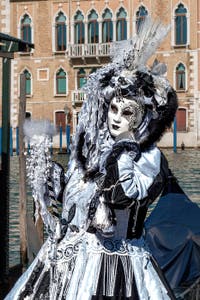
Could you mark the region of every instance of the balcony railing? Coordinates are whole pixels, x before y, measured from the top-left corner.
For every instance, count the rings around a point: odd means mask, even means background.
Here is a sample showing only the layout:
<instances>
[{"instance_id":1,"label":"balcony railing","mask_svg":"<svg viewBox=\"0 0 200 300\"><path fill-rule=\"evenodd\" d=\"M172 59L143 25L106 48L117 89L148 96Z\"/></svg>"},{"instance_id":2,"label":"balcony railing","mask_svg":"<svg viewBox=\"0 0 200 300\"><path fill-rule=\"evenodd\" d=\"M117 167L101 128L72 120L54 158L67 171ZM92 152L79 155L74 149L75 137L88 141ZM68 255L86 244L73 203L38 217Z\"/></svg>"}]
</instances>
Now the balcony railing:
<instances>
[{"instance_id":1,"label":"balcony railing","mask_svg":"<svg viewBox=\"0 0 200 300\"><path fill-rule=\"evenodd\" d=\"M106 56L110 56L110 51L111 43L107 43L99 44L95 43L97 44L77 44L69 45L69 55L71 58L82 57L93 57Z\"/></svg>"},{"instance_id":2,"label":"balcony railing","mask_svg":"<svg viewBox=\"0 0 200 300\"><path fill-rule=\"evenodd\" d=\"M82 90L76 90L72 92L72 105L74 105L78 103L82 103L86 98L87 97L86 93Z\"/></svg>"}]
</instances>

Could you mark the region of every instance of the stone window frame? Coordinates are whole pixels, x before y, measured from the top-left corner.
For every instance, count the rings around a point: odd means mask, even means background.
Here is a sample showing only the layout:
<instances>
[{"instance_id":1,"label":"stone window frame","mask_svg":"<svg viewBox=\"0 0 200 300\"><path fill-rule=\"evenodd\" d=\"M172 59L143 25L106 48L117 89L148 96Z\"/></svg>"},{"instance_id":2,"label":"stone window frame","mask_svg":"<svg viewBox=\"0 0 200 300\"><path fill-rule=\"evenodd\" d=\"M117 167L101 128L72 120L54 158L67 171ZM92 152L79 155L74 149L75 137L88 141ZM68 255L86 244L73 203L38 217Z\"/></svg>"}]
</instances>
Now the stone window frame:
<instances>
[{"instance_id":1,"label":"stone window frame","mask_svg":"<svg viewBox=\"0 0 200 300\"><path fill-rule=\"evenodd\" d=\"M30 24L31 36L31 40L30 42L34 44L34 24L33 19L30 13L26 11L24 13L20 15L18 24L17 29L17 34L18 38L23 39L21 33L21 27L22 21L26 15L30 18L31 22ZM22 56L30 55L33 54L34 50L34 48L31 48L26 51L28 52L22 51L24 52L20 52L18 53Z\"/></svg>"},{"instance_id":2,"label":"stone window frame","mask_svg":"<svg viewBox=\"0 0 200 300\"><path fill-rule=\"evenodd\" d=\"M72 37L73 35L74 44L84 44L86 40L85 29L86 31L85 21L85 17L82 11L81 10L77 10L75 14L74 13L72 28L73 26L73 30ZM81 29L80 40L82 42L78 43L76 42L77 38L76 31L76 26L80 26L82 30ZM80 14L80 15L84 17L83 18L82 20L78 20L74 19Z\"/></svg>"},{"instance_id":3,"label":"stone window frame","mask_svg":"<svg viewBox=\"0 0 200 300\"><path fill-rule=\"evenodd\" d=\"M68 95L68 74L64 67L63 66L59 66L56 70L54 76L54 96L59 97L63 97L64 95L64 97ZM63 70L65 72L66 76L66 89L65 93L58 93L57 86L58 88L57 75L60 70Z\"/></svg>"},{"instance_id":4,"label":"stone window frame","mask_svg":"<svg viewBox=\"0 0 200 300\"><path fill-rule=\"evenodd\" d=\"M181 61L180 61L175 65L174 72L174 86L177 92L183 92L185 93L187 91L188 87L187 72L187 68L185 64L186 63L184 63ZM185 77L185 88L178 88L178 75L177 70L178 66L181 66L179 65L183 65L185 70L184 69L185 73L184 71Z\"/></svg>"},{"instance_id":5,"label":"stone window frame","mask_svg":"<svg viewBox=\"0 0 200 300\"><path fill-rule=\"evenodd\" d=\"M144 22L146 16L147 17L149 14L149 12L145 5L141 4L138 8L135 15L136 18L135 23L135 32L138 33L138 31L142 23ZM143 15L139 15L141 9L147 13Z\"/></svg>"},{"instance_id":6,"label":"stone window frame","mask_svg":"<svg viewBox=\"0 0 200 300\"><path fill-rule=\"evenodd\" d=\"M99 15L96 9L95 10L94 8L90 10L87 16L87 44L96 44L100 43L100 32ZM95 26L95 31L96 35L95 36L94 41L92 41L92 36L90 34L90 26ZM94 12L97 16L96 18L92 19L90 19L90 14L91 16ZM92 27L91 30L92 32Z\"/></svg>"},{"instance_id":7,"label":"stone window frame","mask_svg":"<svg viewBox=\"0 0 200 300\"><path fill-rule=\"evenodd\" d=\"M20 74L23 74L26 70L30 75L30 93L27 94L26 92L26 97L29 98L33 97L33 77L32 73L28 67L26 66L21 70ZM18 96L20 96L20 77L19 75L18 82L18 88L19 86L18 91L19 91ZM27 86L26 84L26 88L27 90Z\"/></svg>"},{"instance_id":8,"label":"stone window frame","mask_svg":"<svg viewBox=\"0 0 200 300\"><path fill-rule=\"evenodd\" d=\"M127 9L125 7L121 6L120 7L116 12L116 41L119 41L128 39L129 34L128 33L128 16ZM119 23L117 23L121 21L125 21L126 27L126 33L125 35L123 31L123 35L122 33L120 40L118 37L118 29ZM117 16L120 14L120 10L122 10L126 13L126 17L122 17L124 18ZM124 26L124 24L122 23L123 25L121 26Z\"/></svg>"},{"instance_id":9,"label":"stone window frame","mask_svg":"<svg viewBox=\"0 0 200 300\"><path fill-rule=\"evenodd\" d=\"M40 81L49 81L49 68L38 68L37 71L37 80ZM40 78L40 71L47 71L47 78L43 79Z\"/></svg>"},{"instance_id":10,"label":"stone window frame","mask_svg":"<svg viewBox=\"0 0 200 300\"><path fill-rule=\"evenodd\" d=\"M190 44L190 12L188 6L183 2L185 1L179 1L176 5L172 11L173 11L172 16L171 25L171 43L172 47L177 48L188 48ZM186 44L176 44L175 34L176 28L175 28L176 10L177 10L179 5L183 5L187 11L186 15L187 27L187 40Z\"/></svg>"},{"instance_id":11,"label":"stone window frame","mask_svg":"<svg viewBox=\"0 0 200 300\"><path fill-rule=\"evenodd\" d=\"M64 54L68 51L69 39L69 20L67 16L67 15L64 10L60 9L55 13L55 14L53 18L52 27L52 50L54 54ZM65 23L66 27L66 49L64 50L58 50L56 46L57 45L56 38L56 20L58 17L61 12L65 17L66 19Z\"/></svg>"},{"instance_id":12,"label":"stone window frame","mask_svg":"<svg viewBox=\"0 0 200 300\"><path fill-rule=\"evenodd\" d=\"M102 15L102 43L109 43L113 42L114 33L113 18L113 14L110 8L108 7L106 7L103 12ZM110 13L110 17L108 18L104 17L104 14L105 16L108 11ZM107 40L107 37L111 39L109 40ZM105 35L106 35L106 39L104 40Z\"/></svg>"}]
</instances>

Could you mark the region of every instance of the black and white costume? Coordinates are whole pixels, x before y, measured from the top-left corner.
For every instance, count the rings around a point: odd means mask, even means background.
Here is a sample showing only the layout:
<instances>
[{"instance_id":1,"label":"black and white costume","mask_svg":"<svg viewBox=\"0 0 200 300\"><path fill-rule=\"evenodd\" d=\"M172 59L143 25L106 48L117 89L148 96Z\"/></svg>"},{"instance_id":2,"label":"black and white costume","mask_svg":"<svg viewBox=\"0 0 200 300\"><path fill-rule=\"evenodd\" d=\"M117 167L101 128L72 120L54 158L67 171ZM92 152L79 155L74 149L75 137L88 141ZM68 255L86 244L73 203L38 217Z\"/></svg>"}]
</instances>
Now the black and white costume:
<instances>
[{"instance_id":1,"label":"black and white costume","mask_svg":"<svg viewBox=\"0 0 200 300\"><path fill-rule=\"evenodd\" d=\"M143 224L149 204L153 202L162 190L168 175L167 162L155 144L166 128L170 126L177 108L177 100L176 95L169 83L162 75L166 70L162 64L155 63L152 69L145 67L146 61L162 40L166 33L165 25L147 20L139 35L125 46L120 44L111 64L101 69L89 78L86 90L88 94L88 99L83 105L79 119L79 123L74 137L71 158L66 177L66 185L63 196L62 218L60 223L57 218L52 218L46 209L45 202L41 200L44 190L40 191L40 197L36 197L44 221L49 229L50 235L30 267L21 277L5 299L57 299L78 300L117 299L164 300L173 299L173 295L159 270L144 241L143 234ZM129 120L129 108L125 107L126 99L134 102L130 112L137 112L137 116L131 119L129 130L114 139L108 127L108 114L114 97L119 104L123 115ZM118 131L118 126L113 126L114 131Z\"/></svg>"}]
</instances>

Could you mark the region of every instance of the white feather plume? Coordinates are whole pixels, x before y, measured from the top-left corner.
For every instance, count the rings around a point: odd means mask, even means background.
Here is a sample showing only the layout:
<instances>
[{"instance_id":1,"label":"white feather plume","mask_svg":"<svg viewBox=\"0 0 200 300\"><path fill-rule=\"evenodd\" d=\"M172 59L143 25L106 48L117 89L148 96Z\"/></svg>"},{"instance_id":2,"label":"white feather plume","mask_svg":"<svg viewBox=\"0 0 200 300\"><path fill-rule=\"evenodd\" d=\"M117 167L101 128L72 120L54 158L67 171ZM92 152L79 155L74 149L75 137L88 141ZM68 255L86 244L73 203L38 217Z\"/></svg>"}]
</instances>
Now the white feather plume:
<instances>
[{"instance_id":1,"label":"white feather plume","mask_svg":"<svg viewBox=\"0 0 200 300\"><path fill-rule=\"evenodd\" d=\"M23 127L24 131L25 137L30 144L29 155L27 153L26 163L27 171L27 175L32 191L33 198L35 203L35 217L36 223L40 214L45 225L53 232L56 227L56 221L49 211L46 205L45 198L45 186L47 179L49 175L49 171L51 166L51 162L50 147L52 147L52 143L51 138L56 132L54 125L50 121L46 120L26 120Z\"/></svg>"},{"instance_id":2,"label":"white feather plume","mask_svg":"<svg viewBox=\"0 0 200 300\"><path fill-rule=\"evenodd\" d=\"M159 21L152 21L150 17L147 17L144 23L142 24L137 37L135 45L136 52L135 55L135 62L136 66L139 66L140 64L145 65L150 57L154 54L156 50L164 39L168 33L170 29L170 25L167 25L167 26L163 24Z\"/></svg>"},{"instance_id":3,"label":"white feather plume","mask_svg":"<svg viewBox=\"0 0 200 300\"><path fill-rule=\"evenodd\" d=\"M148 60L155 52L168 33L170 29L170 25L165 25L161 23L162 22L157 20L155 21L150 18L151 17L146 17L144 22L141 25L138 34L133 38L127 41L118 42L114 44L111 50L111 54L113 62L119 64L124 67L131 71L139 68L143 68L146 64Z\"/></svg>"},{"instance_id":4,"label":"white feather plume","mask_svg":"<svg viewBox=\"0 0 200 300\"><path fill-rule=\"evenodd\" d=\"M51 137L55 135L56 133L56 129L54 125L48 120L26 120L23 127L25 136L28 140L32 139L34 135L40 136L45 135Z\"/></svg>"}]
</instances>

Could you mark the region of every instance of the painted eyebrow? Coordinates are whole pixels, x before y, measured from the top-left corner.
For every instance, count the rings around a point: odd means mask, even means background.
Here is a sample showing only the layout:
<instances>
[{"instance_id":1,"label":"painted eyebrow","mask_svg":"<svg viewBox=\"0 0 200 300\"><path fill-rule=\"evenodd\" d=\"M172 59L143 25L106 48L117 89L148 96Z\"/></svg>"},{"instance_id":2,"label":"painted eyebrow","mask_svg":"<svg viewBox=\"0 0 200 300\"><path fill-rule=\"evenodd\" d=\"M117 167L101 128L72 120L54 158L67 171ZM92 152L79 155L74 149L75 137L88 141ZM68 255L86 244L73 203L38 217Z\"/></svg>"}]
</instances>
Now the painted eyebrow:
<instances>
[{"instance_id":1,"label":"painted eyebrow","mask_svg":"<svg viewBox=\"0 0 200 300\"><path fill-rule=\"evenodd\" d=\"M123 113L125 111L127 111L133 112L134 111L136 106L130 105L126 105L128 106L124 106L122 109Z\"/></svg>"}]
</instances>

